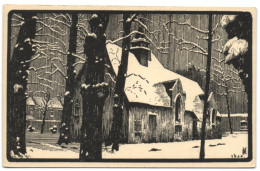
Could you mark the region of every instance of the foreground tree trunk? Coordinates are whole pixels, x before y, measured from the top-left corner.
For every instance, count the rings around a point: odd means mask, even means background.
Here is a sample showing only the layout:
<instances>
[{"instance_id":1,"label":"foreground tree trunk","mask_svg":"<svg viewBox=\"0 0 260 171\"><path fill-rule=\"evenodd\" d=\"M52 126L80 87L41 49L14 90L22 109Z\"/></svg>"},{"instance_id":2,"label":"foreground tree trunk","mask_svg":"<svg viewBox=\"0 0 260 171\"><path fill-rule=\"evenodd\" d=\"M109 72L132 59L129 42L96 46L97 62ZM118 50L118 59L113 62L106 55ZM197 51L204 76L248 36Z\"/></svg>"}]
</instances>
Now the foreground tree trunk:
<instances>
[{"instance_id":1,"label":"foreground tree trunk","mask_svg":"<svg viewBox=\"0 0 260 171\"><path fill-rule=\"evenodd\" d=\"M62 113L62 120L60 130L60 136L58 142L59 146L63 143L68 144L70 141L70 126L71 118L73 111L73 102L72 100L75 89L74 85L75 79L74 65L75 61L75 56L73 56L73 52L74 54L76 53L77 43L77 32L78 14L76 13L72 13L72 24L70 29L69 48L67 58L67 73L66 86L66 90L64 96L64 103Z\"/></svg>"},{"instance_id":2,"label":"foreground tree trunk","mask_svg":"<svg viewBox=\"0 0 260 171\"><path fill-rule=\"evenodd\" d=\"M123 13L123 37L128 36L128 37L127 37L123 39L122 48L122 52L121 61L118 72L117 79L115 87L114 99L113 114L113 120L111 132L112 150L112 151L116 150L117 152L119 149L119 144L121 139L121 135L123 116L124 102L125 96L124 92L125 82L127 70L128 62L128 58L130 46L130 35L129 37L131 27L131 22L134 18L133 16L131 20L130 19L130 15L129 13L125 13L124 15Z\"/></svg>"},{"instance_id":3,"label":"foreground tree trunk","mask_svg":"<svg viewBox=\"0 0 260 171\"><path fill-rule=\"evenodd\" d=\"M104 102L108 94L108 84L104 82L104 61L108 56L106 46L106 38L104 34L108 23L108 15L94 14L91 18L89 22L91 29L91 33L86 37L85 42L84 48L87 59L86 60L86 70L85 83L81 87L81 91L83 103L83 112L81 132L80 157L80 161L97 160L102 158L102 118Z\"/></svg>"},{"instance_id":4,"label":"foreground tree trunk","mask_svg":"<svg viewBox=\"0 0 260 171\"><path fill-rule=\"evenodd\" d=\"M202 123L201 138L200 156L200 159L204 159L205 157L205 144L206 126L206 118L208 106L208 102L207 102L209 94L210 77L211 61L211 54L212 30L212 14L209 14L209 25L208 42L208 56L207 60L206 75L206 82L205 89L204 102L203 119Z\"/></svg>"},{"instance_id":5,"label":"foreground tree trunk","mask_svg":"<svg viewBox=\"0 0 260 171\"><path fill-rule=\"evenodd\" d=\"M28 97L26 92L27 88L28 75L29 71L28 70L30 62L31 57L35 52L35 45L33 41L36 31L36 22L37 18L35 13L25 13L21 15L23 16L24 21L22 25L18 34L17 43L15 46L12 58L8 62L7 101L7 155L8 159L15 158L24 157L21 155L26 153L25 135L26 127L26 98Z\"/></svg>"}]
</instances>

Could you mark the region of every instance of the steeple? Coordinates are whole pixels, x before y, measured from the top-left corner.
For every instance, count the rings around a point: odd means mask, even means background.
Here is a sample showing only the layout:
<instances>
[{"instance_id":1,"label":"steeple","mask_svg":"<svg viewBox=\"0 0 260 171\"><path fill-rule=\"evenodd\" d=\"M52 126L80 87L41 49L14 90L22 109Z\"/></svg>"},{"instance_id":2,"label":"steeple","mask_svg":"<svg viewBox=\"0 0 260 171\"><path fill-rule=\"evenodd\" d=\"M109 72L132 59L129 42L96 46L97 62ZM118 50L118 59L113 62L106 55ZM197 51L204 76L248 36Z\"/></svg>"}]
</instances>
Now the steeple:
<instances>
[{"instance_id":1,"label":"steeple","mask_svg":"<svg viewBox=\"0 0 260 171\"><path fill-rule=\"evenodd\" d=\"M148 65L148 60L150 60L150 56L151 54L149 46L150 43L146 40L144 35L142 34L141 33L143 33L143 29L140 27L139 26L138 32L140 32L140 33L136 33L135 37L132 39L131 44L130 52L134 54L140 64L147 67Z\"/></svg>"}]
</instances>

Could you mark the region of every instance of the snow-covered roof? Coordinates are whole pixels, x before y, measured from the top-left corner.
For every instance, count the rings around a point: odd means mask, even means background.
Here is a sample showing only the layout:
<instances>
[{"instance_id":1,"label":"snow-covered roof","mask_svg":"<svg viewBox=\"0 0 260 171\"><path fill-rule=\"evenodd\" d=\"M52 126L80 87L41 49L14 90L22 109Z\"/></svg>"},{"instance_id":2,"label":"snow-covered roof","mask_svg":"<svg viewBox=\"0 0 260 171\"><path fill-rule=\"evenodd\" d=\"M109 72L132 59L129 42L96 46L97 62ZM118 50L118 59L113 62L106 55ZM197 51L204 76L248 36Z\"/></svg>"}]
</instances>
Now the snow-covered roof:
<instances>
[{"instance_id":1,"label":"snow-covered roof","mask_svg":"<svg viewBox=\"0 0 260 171\"><path fill-rule=\"evenodd\" d=\"M50 100L48 103L48 107L54 108L61 109L63 108L62 104L60 102L57 97L55 97L51 99ZM34 97L34 99L36 103L36 105L37 105L41 107L43 107L45 105L45 101L43 97Z\"/></svg>"},{"instance_id":2,"label":"snow-covered roof","mask_svg":"<svg viewBox=\"0 0 260 171\"><path fill-rule=\"evenodd\" d=\"M148 67L140 65L138 61L135 56L131 53L129 53L127 73L126 81L125 86L125 93L127 97L130 102L135 102L144 103L156 106L161 106L170 107L170 98L167 93L162 83L172 81L179 79L181 81L183 89L186 93L186 101L185 108L190 109L194 108L193 103L195 97L204 93L198 83L180 75L169 70L164 68L157 58L151 53L151 60L148 60ZM120 64L122 51L121 47L118 46L109 42L107 44L107 49L111 63L116 75L118 74L118 68Z\"/></svg>"},{"instance_id":3,"label":"snow-covered roof","mask_svg":"<svg viewBox=\"0 0 260 171\"><path fill-rule=\"evenodd\" d=\"M230 116L233 117L248 117L248 113L231 113ZM228 114L221 114L218 116L223 117L228 117Z\"/></svg>"},{"instance_id":4,"label":"snow-covered roof","mask_svg":"<svg viewBox=\"0 0 260 171\"><path fill-rule=\"evenodd\" d=\"M31 106L35 106L34 99L33 101L32 97L28 97L26 101L26 105Z\"/></svg>"},{"instance_id":5,"label":"snow-covered roof","mask_svg":"<svg viewBox=\"0 0 260 171\"><path fill-rule=\"evenodd\" d=\"M26 115L26 120L34 120L35 118L34 117L30 115Z\"/></svg>"},{"instance_id":6,"label":"snow-covered roof","mask_svg":"<svg viewBox=\"0 0 260 171\"><path fill-rule=\"evenodd\" d=\"M49 105L53 108L62 109L63 107L61 103L58 99L59 98L55 97L53 98L49 101Z\"/></svg>"}]
</instances>

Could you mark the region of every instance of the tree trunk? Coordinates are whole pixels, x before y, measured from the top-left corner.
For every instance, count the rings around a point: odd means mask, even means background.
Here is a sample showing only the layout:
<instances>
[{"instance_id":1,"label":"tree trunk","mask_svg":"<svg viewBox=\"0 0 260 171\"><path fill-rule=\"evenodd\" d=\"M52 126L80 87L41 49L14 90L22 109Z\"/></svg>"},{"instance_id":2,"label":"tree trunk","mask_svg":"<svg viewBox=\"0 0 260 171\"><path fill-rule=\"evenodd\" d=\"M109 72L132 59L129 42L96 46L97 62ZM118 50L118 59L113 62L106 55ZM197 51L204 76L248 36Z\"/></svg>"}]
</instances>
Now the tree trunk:
<instances>
[{"instance_id":1,"label":"tree trunk","mask_svg":"<svg viewBox=\"0 0 260 171\"><path fill-rule=\"evenodd\" d=\"M45 120L46 116L46 109L43 114L43 118L41 128L41 134L43 134L44 130L45 122L46 118Z\"/></svg>"},{"instance_id":2,"label":"tree trunk","mask_svg":"<svg viewBox=\"0 0 260 171\"><path fill-rule=\"evenodd\" d=\"M8 61L7 94L7 156L9 161L12 158L16 158L26 153L25 135L26 127L26 100L28 96L26 92L27 88L28 74L28 70L30 62L28 62L31 58L35 51L35 46L33 40L35 36L36 28L36 14L29 12L31 13L23 13L22 16L24 18L24 22L22 25L18 34L17 43L15 46L12 58ZM10 40L10 34L9 36L9 42Z\"/></svg>"},{"instance_id":3,"label":"tree trunk","mask_svg":"<svg viewBox=\"0 0 260 171\"><path fill-rule=\"evenodd\" d=\"M128 60L129 51L130 47L130 36L124 39L123 38L122 46L122 50L121 63L119 67L117 79L115 87L114 99L113 114L113 120L111 134L112 138L111 139L113 144L112 147L112 151L116 150L117 152L119 149L119 145L121 138L122 123L123 117L124 102L125 96L124 91L125 81L126 77L125 76L127 72ZM124 37L130 34L131 24L131 22L127 21L130 16L130 14L126 13L127 14L123 14L123 37Z\"/></svg>"},{"instance_id":4,"label":"tree trunk","mask_svg":"<svg viewBox=\"0 0 260 171\"><path fill-rule=\"evenodd\" d=\"M106 46L106 38L104 34L107 26L108 20L108 15L94 14L90 20L91 33L86 37L85 42L84 48L87 59L86 62L86 70L85 83L81 87L81 91L83 103L83 112L81 132L80 157L80 161L97 160L102 158L102 119L104 102L108 94L108 84L104 82L104 70L105 58L109 58L108 57Z\"/></svg>"},{"instance_id":5,"label":"tree trunk","mask_svg":"<svg viewBox=\"0 0 260 171\"><path fill-rule=\"evenodd\" d=\"M200 157L200 159L204 159L205 157L205 144L206 126L206 118L208 106L208 102L207 102L209 94L210 77L211 61L211 54L212 36L212 14L209 14L209 25L208 42L208 55L206 71L206 82L205 89L204 102L203 119L202 123L201 140Z\"/></svg>"},{"instance_id":6,"label":"tree trunk","mask_svg":"<svg viewBox=\"0 0 260 171\"><path fill-rule=\"evenodd\" d=\"M230 129L230 133L233 134L232 127L232 125L230 113L230 106L228 98L228 87L226 86L228 86L226 82L225 83L225 88L226 94L225 98L226 96L227 106L228 116Z\"/></svg>"},{"instance_id":7,"label":"tree trunk","mask_svg":"<svg viewBox=\"0 0 260 171\"><path fill-rule=\"evenodd\" d=\"M70 126L71 118L73 111L73 97L75 90L74 84L75 80L75 74L74 70L75 56L73 56L73 53L76 54L77 42L77 32L78 14L76 13L72 13L72 24L70 29L69 48L67 58L67 72L66 87L66 91L64 97L64 103L62 113L62 120L60 130L60 136L58 142L59 146L63 143L68 144L70 141Z\"/></svg>"}]
</instances>

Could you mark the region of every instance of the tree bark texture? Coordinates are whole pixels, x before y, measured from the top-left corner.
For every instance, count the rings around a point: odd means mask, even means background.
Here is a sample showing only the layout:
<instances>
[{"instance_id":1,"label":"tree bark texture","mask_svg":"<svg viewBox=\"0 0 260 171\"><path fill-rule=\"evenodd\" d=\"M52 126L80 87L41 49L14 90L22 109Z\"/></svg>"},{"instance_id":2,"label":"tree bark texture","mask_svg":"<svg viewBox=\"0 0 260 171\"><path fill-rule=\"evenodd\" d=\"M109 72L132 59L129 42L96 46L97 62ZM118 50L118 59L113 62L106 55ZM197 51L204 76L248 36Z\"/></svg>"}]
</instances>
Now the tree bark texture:
<instances>
[{"instance_id":1,"label":"tree bark texture","mask_svg":"<svg viewBox=\"0 0 260 171\"><path fill-rule=\"evenodd\" d=\"M28 75L29 71L28 70L30 62L29 61L35 52L35 45L33 40L35 36L36 30L36 22L37 18L35 13L23 13L22 16L24 21L19 31L17 40L12 57L8 62L7 100L7 155L8 159L14 158L21 157L21 155L26 153L25 135L26 127L26 100L28 96L27 91L26 93L27 87ZM10 36L9 39L10 42Z\"/></svg>"},{"instance_id":2,"label":"tree bark texture","mask_svg":"<svg viewBox=\"0 0 260 171\"><path fill-rule=\"evenodd\" d=\"M89 22L91 29L91 33L86 36L84 48L87 59L86 60L86 68L85 83L81 85L81 90L83 105L83 112L81 132L80 157L80 161L97 160L102 159L102 118L104 102L108 94L108 84L104 82L104 66L106 58L108 58L108 55L106 47L106 36L104 35L109 19L108 15L97 14L93 14Z\"/></svg>"},{"instance_id":3,"label":"tree bark texture","mask_svg":"<svg viewBox=\"0 0 260 171\"><path fill-rule=\"evenodd\" d=\"M206 126L206 118L208 107L208 98L209 94L210 76L211 62L211 58L212 34L212 14L209 14L209 26L208 43L208 56L207 60L206 75L206 82L205 89L204 102L203 119L202 123L201 140L200 155L200 159L204 159L205 157L205 144Z\"/></svg>"},{"instance_id":4,"label":"tree bark texture","mask_svg":"<svg viewBox=\"0 0 260 171\"><path fill-rule=\"evenodd\" d=\"M75 76L76 74L74 68L74 64L76 60L75 56L72 54L76 54L77 42L77 32L78 14L76 13L72 13L72 22L70 30L69 47L67 58L67 74L66 85L66 89L64 97L64 103L62 113L62 120L60 130L60 136L58 142L59 146L63 143L68 144L70 141L70 127L71 117L73 113L73 97L75 90L74 81L75 83Z\"/></svg>"}]
</instances>

